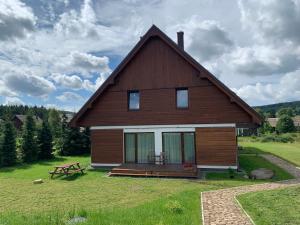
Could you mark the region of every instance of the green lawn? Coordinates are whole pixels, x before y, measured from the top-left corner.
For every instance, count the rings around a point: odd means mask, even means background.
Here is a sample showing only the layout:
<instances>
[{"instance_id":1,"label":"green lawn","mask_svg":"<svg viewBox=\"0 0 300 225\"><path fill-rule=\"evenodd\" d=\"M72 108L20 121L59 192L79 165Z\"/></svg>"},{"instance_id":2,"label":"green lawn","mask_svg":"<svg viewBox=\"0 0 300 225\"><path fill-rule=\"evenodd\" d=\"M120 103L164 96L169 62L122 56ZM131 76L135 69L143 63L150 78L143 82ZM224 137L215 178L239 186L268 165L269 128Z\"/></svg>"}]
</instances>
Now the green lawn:
<instances>
[{"instance_id":1,"label":"green lawn","mask_svg":"<svg viewBox=\"0 0 300 225\"><path fill-rule=\"evenodd\" d=\"M239 158L239 162L241 169L243 169L246 173L247 174L239 173L235 173L236 180L237 179L244 179L242 175L249 175L252 170L259 168L265 168L270 169L274 171L275 175L272 179L273 181L280 180L285 180L293 178L293 176L279 167L273 164L261 157L254 154L240 154ZM220 172L222 173L213 172L207 173L206 178L210 180L221 179L230 179L229 176L229 171L225 172Z\"/></svg>"},{"instance_id":2,"label":"green lawn","mask_svg":"<svg viewBox=\"0 0 300 225\"><path fill-rule=\"evenodd\" d=\"M244 151L249 152L249 151L253 153L270 153L278 156L298 166L300 166L300 142L290 143L267 142L266 143L256 142L251 142L250 143L249 138L239 138L239 145L246 147Z\"/></svg>"},{"instance_id":3,"label":"green lawn","mask_svg":"<svg viewBox=\"0 0 300 225\"><path fill-rule=\"evenodd\" d=\"M102 170L88 170L85 176L72 176L68 178L60 178L50 179L48 173L55 165L78 161L84 166L89 165L90 156L83 157L63 157L50 161L41 162L30 165L17 166L12 168L0 169L0 224L14 224L18 225L27 224L67 224L68 219L80 215L88 218L84 224L107 224L138 225L142 224L149 225L156 225L160 224L169 225L177 224L186 225L201 224L200 192L210 190L250 184L262 181L253 181L239 177L234 179L222 178L214 180L173 179L118 177L107 177L107 172ZM246 166L252 168L265 166L265 163L253 158L253 155L248 155L240 160L250 161L253 166ZM39 185L33 185L32 180L43 178L44 183ZM287 174L281 171L276 179L286 179Z\"/></svg>"},{"instance_id":4,"label":"green lawn","mask_svg":"<svg viewBox=\"0 0 300 225\"><path fill-rule=\"evenodd\" d=\"M295 225L300 224L300 186L283 189L259 192L244 194L238 197L238 199L244 208L251 217L255 222L255 224L260 225Z\"/></svg>"}]
</instances>

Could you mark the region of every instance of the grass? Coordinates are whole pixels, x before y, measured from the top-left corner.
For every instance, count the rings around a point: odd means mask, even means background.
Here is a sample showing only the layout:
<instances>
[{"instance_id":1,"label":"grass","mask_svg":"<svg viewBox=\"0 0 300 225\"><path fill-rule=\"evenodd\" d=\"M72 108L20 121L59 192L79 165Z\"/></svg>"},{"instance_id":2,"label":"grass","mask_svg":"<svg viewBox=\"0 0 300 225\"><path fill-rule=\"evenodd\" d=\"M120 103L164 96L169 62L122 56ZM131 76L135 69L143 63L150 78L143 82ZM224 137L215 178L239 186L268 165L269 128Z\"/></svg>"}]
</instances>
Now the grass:
<instances>
[{"instance_id":1,"label":"grass","mask_svg":"<svg viewBox=\"0 0 300 225\"><path fill-rule=\"evenodd\" d=\"M274 181L281 180L285 180L293 178L293 176L279 167L273 164L261 157L257 155L253 154L241 154L239 157L239 161L241 169L243 169L246 173L247 174L241 173L235 173L235 179L237 179L241 180L246 179L242 176L247 175L249 175L252 170L259 168L265 168L270 169L274 171L275 175L272 179ZM206 178L207 179L211 180L226 179L230 179L229 175L229 171L225 172L213 172L207 173Z\"/></svg>"},{"instance_id":2,"label":"grass","mask_svg":"<svg viewBox=\"0 0 300 225\"><path fill-rule=\"evenodd\" d=\"M202 180L180 179L141 178L123 177L107 177L107 172L103 170L88 170L85 176L73 176L67 179L62 177L50 180L48 173L56 165L77 161L86 167L90 162L90 156L84 157L63 157L53 160L40 162L29 165L24 164L16 167L0 169L0 224L19 224L67 224L67 221L74 216L85 215L88 220L83 224L123 224L127 225L144 224L148 225L167 224L184 224L188 225L201 224L200 213L200 192L210 190L229 187L252 184L256 181L248 180L225 180L204 181ZM179 205L181 210L170 210L169 205L175 202ZM39 178L43 179L45 183L38 185L34 185L32 181Z\"/></svg>"},{"instance_id":3,"label":"grass","mask_svg":"<svg viewBox=\"0 0 300 225\"><path fill-rule=\"evenodd\" d=\"M300 166L300 142L288 143L282 143L268 142L264 143L258 142L252 142L251 143L250 138L239 138L239 145L243 146L246 149L241 151L242 152L249 153L268 153L273 154L286 160L298 166Z\"/></svg>"},{"instance_id":4,"label":"grass","mask_svg":"<svg viewBox=\"0 0 300 225\"><path fill-rule=\"evenodd\" d=\"M257 192L245 194L238 196L238 200L239 200L243 207L255 222L258 225L295 225L300 224L300 186L296 187L292 187L284 189L274 190L269 191Z\"/></svg>"},{"instance_id":5,"label":"grass","mask_svg":"<svg viewBox=\"0 0 300 225\"><path fill-rule=\"evenodd\" d=\"M229 187L253 184L261 181L253 181L238 175L233 179L229 179L225 173L210 174L208 180L179 179L112 177L107 177L107 170L88 170L85 176L75 175L68 178L63 177L50 179L48 172L56 165L77 161L86 168L90 163L90 156L82 157L62 157L52 160L0 169L0 224L22 225L27 224L67 224L70 219L76 216L82 216L87 218L86 224L115 225L119 224L130 225L166 225L177 224L188 225L201 224L200 192ZM290 175L252 153L240 157L241 165L248 171L261 167L271 168L276 171L277 177L273 180L287 179ZM31 181L40 178L44 180L44 184L34 185Z\"/></svg>"}]
</instances>

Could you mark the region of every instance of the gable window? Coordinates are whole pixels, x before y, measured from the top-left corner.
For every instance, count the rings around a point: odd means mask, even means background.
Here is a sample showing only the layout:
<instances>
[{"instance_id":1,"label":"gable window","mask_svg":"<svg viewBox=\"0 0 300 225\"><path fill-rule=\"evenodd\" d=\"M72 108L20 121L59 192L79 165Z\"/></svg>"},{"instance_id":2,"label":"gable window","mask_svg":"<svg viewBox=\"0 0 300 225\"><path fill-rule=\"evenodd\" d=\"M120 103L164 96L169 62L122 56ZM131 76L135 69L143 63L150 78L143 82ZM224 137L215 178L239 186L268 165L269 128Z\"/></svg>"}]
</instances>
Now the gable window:
<instances>
[{"instance_id":1,"label":"gable window","mask_svg":"<svg viewBox=\"0 0 300 225\"><path fill-rule=\"evenodd\" d=\"M140 108L140 95L139 91L129 91L128 94L128 109L131 110L139 110Z\"/></svg>"},{"instance_id":2,"label":"gable window","mask_svg":"<svg viewBox=\"0 0 300 225\"><path fill-rule=\"evenodd\" d=\"M188 89L186 88L179 88L181 89L176 89L176 100L177 108L188 108Z\"/></svg>"}]
</instances>

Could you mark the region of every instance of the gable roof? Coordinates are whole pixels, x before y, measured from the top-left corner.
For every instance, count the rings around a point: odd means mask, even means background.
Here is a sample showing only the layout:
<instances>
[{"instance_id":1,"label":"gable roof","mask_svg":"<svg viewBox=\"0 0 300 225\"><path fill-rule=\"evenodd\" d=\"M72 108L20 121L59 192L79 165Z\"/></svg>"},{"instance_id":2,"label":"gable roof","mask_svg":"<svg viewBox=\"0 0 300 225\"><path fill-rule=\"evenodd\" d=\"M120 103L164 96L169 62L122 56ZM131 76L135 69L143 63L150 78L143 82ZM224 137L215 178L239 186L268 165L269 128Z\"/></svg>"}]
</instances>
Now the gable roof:
<instances>
[{"instance_id":1,"label":"gable roof","mask_svg":"<svg viewBox=\"0 0 300 225\"><path fill-rule=\"evenodd\" d=\"M27 116L27 115L18 114L14 116L16 118L23 123L25 123ZM33 116L33 120L34 119L36 123L42 123L41 117L40 119L38 116Z\"/></svg>"},{"instance_id":2,"label":"gable roof","mask_svg":"<svg viewBox=\"0 0 300 225\"><path fill-rule=\"evenodd\" d=\"M120 73L127 65L131 60L139 51L144 44L152 37L158 37L174 50L199 72L199 78L206 78L221 90L225 94L229 97L231 102L234 102L238 105L252 117L252 122L259 125L262 123L262 119L258 113L240 98L213 75L182 49L172 40L157 27L153 24L152 26L128 54L107 79L98 89L75 115L70 122L70 126L76 126L76 123L80 118L87 110L91 108L94 102L109 86L114 84L116 78Z\"/></svg>"},{"instance_id":3,"label":"gable roof","mask_svg":"<svg viewBox=\"0 0 300 225\"><path fill-rule=\"evenodd\" d=\"M279 120L279 118L267 118L266 120L268 121L271 127L276 127L277 124ZM292 117L293 122L295 127L300 127L300 116L294 116L296 117Z\"/></svg>"}]
</instances>

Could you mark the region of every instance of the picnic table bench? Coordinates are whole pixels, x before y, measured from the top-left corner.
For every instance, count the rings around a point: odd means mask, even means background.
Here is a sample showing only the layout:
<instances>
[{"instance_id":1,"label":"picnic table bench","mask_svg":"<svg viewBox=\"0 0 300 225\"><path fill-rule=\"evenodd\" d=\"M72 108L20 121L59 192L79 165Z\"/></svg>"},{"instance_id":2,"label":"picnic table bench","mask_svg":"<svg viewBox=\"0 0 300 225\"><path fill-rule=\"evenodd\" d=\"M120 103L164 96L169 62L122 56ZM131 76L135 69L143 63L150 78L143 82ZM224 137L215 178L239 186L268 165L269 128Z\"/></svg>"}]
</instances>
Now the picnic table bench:
<instances>
[{"instance_id":1,"label":"picnic table bench","mask_svg":"<svg viewBox=\"0 0 300 225\"><path fill-rule=\"evenodd\" d=\"M85 168L81 168L79 162L74 162L76 163L71 163L58 166L56 166L54 167L54 171L50 171L49 174L51 174L51 178L53 178L54 175L65 175L67 176L72 174L81 172L83 175L84 173Z\"/></svg>"}]
</instances>

